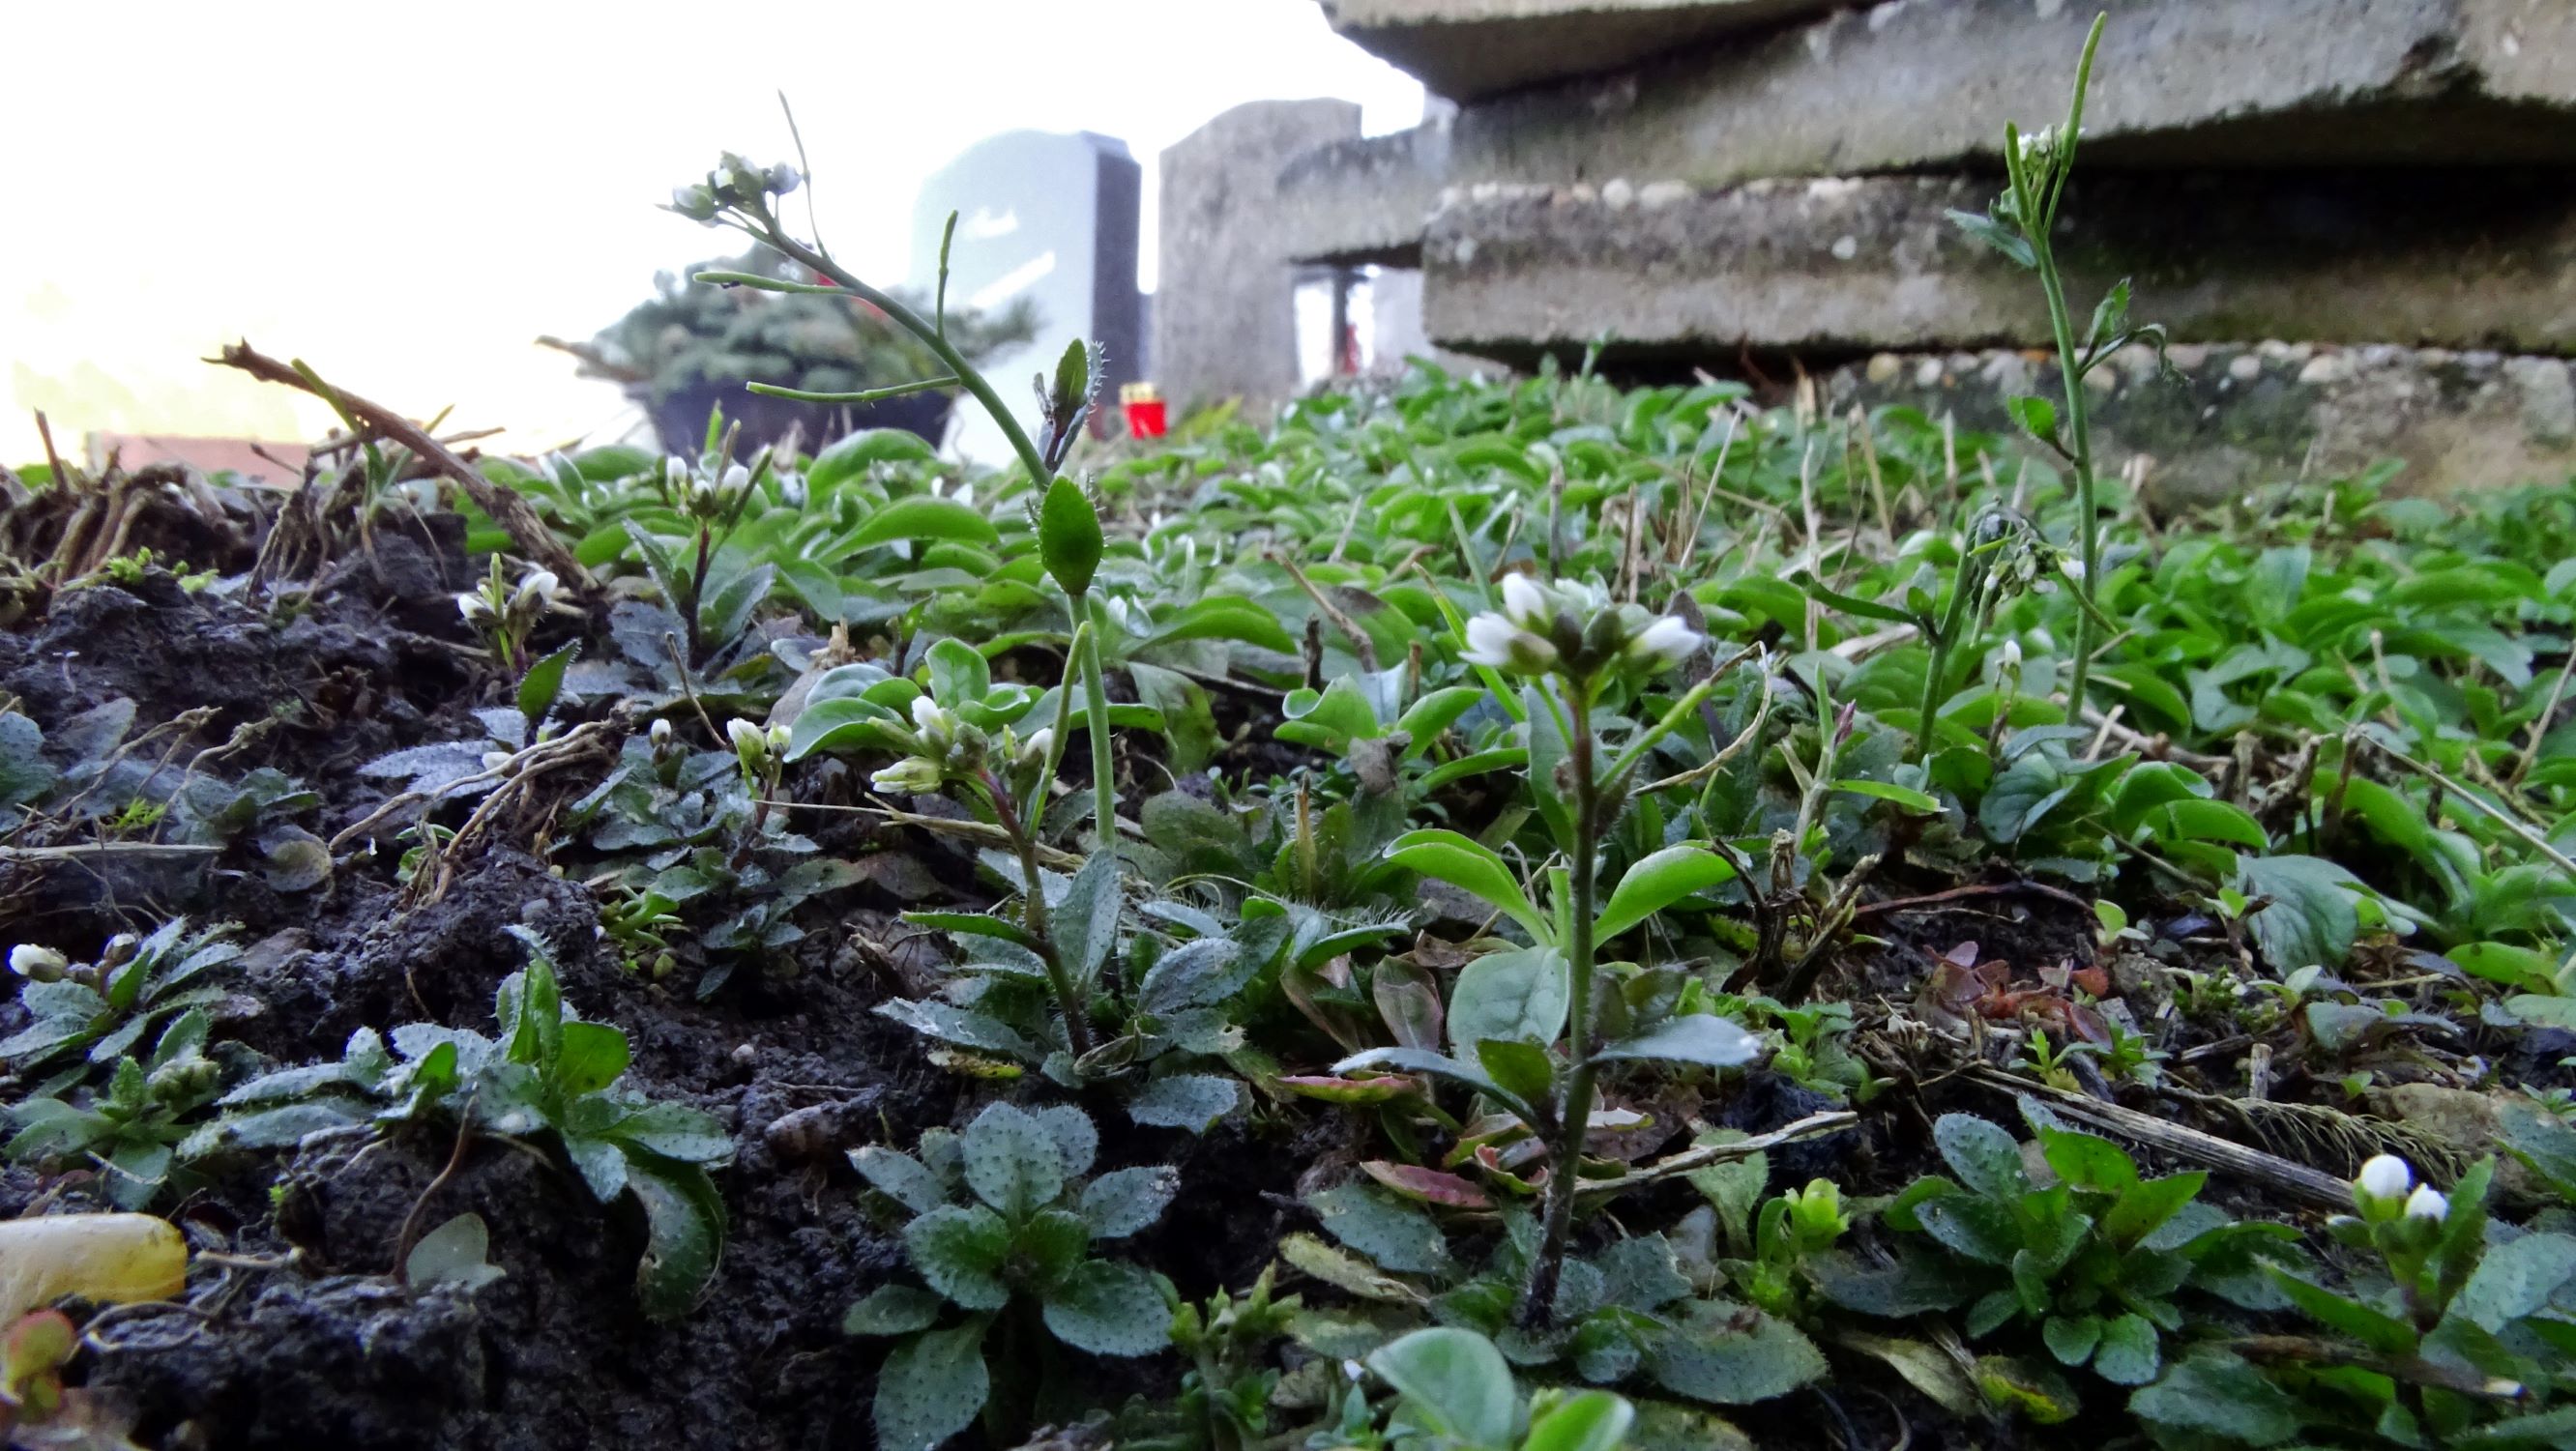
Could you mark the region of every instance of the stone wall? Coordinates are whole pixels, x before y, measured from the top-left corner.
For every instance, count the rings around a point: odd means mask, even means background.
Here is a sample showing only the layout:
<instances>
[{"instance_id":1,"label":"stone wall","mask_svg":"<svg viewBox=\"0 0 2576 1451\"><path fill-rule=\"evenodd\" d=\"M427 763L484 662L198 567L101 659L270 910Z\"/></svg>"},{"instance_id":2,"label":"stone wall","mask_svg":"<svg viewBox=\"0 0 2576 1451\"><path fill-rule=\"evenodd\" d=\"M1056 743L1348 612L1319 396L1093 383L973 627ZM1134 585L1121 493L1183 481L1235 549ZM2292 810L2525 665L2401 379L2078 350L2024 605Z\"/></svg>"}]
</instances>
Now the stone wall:
<instances>
[{"instance_id":1,"label":"stone wall","mask_svg":"<svg viewBox=\"0 0 2576 1451\"><path fill-rule=\"evenodd\" d=\"M1796 358L1859 398L1899 396L1929 370L1920 402L1980 408L2019 351L2049 340L2031 280L1954 233L1942 214L1991 200L2004 124L2056 121L2095 4L2029 0L1322 0L1337 27L1458 103L1439 120L1395 137L1325 137L1270 172L1269 218L1242 231L1284 258L1419 267L1427 336L1440 346L1519 364L1604 343L1604 364L1736 368L1745 357ZM2205 351L2182 383L2109 408L2175 487L2229 488L2267 470L2360 468L2376 453L2405 458L2425 488L2567 474L2563 357L2576 351L2576 4L2568 0L2125 0L2110 7L2062 249L2080 308L2120 276L2135 278L2135 313ZM1197 305L1172 289L1168 229L1163 314Z\"/></svg>"}]
</instances>

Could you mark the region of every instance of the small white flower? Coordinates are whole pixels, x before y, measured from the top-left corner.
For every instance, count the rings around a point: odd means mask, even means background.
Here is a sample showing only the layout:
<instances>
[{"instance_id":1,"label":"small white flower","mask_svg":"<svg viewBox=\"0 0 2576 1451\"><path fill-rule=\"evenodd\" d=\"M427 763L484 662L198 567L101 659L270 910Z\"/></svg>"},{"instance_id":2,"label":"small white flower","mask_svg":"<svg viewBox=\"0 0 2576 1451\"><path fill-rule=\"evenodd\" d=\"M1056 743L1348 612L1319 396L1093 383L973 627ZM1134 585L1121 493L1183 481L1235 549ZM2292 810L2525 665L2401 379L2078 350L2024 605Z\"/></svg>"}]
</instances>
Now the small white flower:
<instances>
[{"instance_id":1,"label":"small white flower","mask_svg":"<svg viewBox=\"0 0 2576 1451\"><path fill-rule=\"evenodd\" d=\"M2084 563L2079 559L2068 557L2061 560L2060 565L2061 570L2069 579L2080 583L2087 577Z\"/></svg>"},{"instance_id":2,"label":"small white flower","mask_svg":"<svg viewBox=\"0 0 2576 1451\"><path fill-rule=\"evenodd\" d=\"M1505 577L1501 586L1504 617L1514 624L1527 629L1544 629L1552 622L1553 609L1544 590L1528 577L1515 573Z\"/></svg>"},{"instance_id":3,"label":"small white flower","mask_svg":"<svg viewBox=\"0 0 2576 1451\"><path fill-rule=\"evenodd\" d=\"M648 736L651 744L656 750L667 748L672 740L675 730L668 718L657 718L651 724L648 730Z\"/></svg>"},{"instance_id":4,"label":"small white flower","mask_svg":"<svg viewBox=\"0 0 2576 1451\"><path fill-rule=\"evenodd\" d=\"M770 727L766 736L767 748L773 752L784 753L792 742L792 733L790 727L782 723Z\"/></svg>"},{"instance_id":5,"label":"small white flower","mask_svg":"<svg viewBox=\"0 0 2576 1451\"><path fill-rule=\"evenodd\" d=\"M752 477L751 469L741 464L732 464L726 469L721 486L723 495L729 499L738 497L750 488Z\"/></svg>"},{"instance_id":6,"label":"small white flower","mask_svg":"<svg viewBox=\"0 0 2576 1451\"><path fill-rule=\"evenodd\" d=\"M1540 636L1520 628L1499 614L1485 613L1471 618L1466 625L1467 648L1462 657L1471 664L1531 673L1541 672L1553 665L1559 655L1554 646Z\"/></svg>"},{"instance_id":7,"label":"small white flower","mask_svg":"<svg viewBox=\"0 0 2576 1451\"><path fill-rule=\"evenodd\" d=\"M512 596L510 607L513 614L533 615L551 606L561 592L559 578L550 571L536 570L524 577Z\"/></svg>"},{"instance_id":8,"label":"small white flower","mask_svg":"<svg viewBox=\"0 0 2576 1451\"><path fill-rule=\"evenodd\" d=\"M766 752L766 737L761 727L747 719L737 718L727 722L727 737L738 754L756 758Z\"/></svg>"},{"instance_id":9,"label":"small white flower","mask_svg":"<svg viewBox=\"0 0 2576 1451\"><path fill-rule=\"evenodd\" d=\"M69 964L68 958L59 951L34 944L17 944L9 952L9 968L19 976L41 981L50 981L60 977Z\"/></svg>"},{"instance_id":10,"label":"small white flower","mask_svg":"<svg viewBox=\"0 0 2576 1451\"><path fill-rule=\"evenodd\" d=\"M2428 1184L2416 1188L2406 1202L2405 1213L2408 1218L2430 1220L2438 1223L2447 1217L2447 1198Z\"/></svg>"},{"instance_id":11,"label":"small white flower","mask_svg":"<svg viewBox=\"0 0 2576 1451\"><path fill-rule=\"evenodd\" d=\"M2355 1182L2357 1188L2374 1199L2393 1200L2405 1196L2414 1183L2410 1165L2395 1155L2381 1154L2366 1162Z\"/></svg>"},{"instance_id":12,"label":"small white flower","mask_svg":"<svg viewBox=\"0 0 2576 1451\"><path fill-rule=\"evenodd\" d=\"M455 598L461 617L470 626L481 628L490 622L494 613L489 600L480 592L459 593Z\"/></svg>"},{"instance_id":13,"label":"small white flower","mask_svg":"<svg viewBox=\"0 0 2576 1451\"><path fill-rule=\"evenodd\" d=\"M1042 727L1030 735L1021 747L1021 759L1025 762L1035 763L1044 761L1051 750L1054 739L1053 727Z\"/></svg>"},{"instance_id":14,"label":"small white flower","mask_svg":"<svg viewBox=\"0 0 2576 1451\"><path fill-rule=\"evenodd\" d=\"M2002 644L1999 651L2004 668L2017 671L2021 668L2024 658L2022 648L2017 640L2007 639Z\"/></svg>"},{"instance_id":15,"label":"small white flower","mask_svg":"<svg viewBox=\"0 0 2576 1451\"><path fill-rule=\"evenodd\" d=\"M1678 616L1663 616L1657 618L1631 642L1630 651L1635 658L1654 661L1665 666L1677 664L1701 648L1703 637Z\"/></svg>"},{"instance_id":16,"label":"small white flower","mask_svg":"<svg viewBox=\"0 0 2576 1451\"><path fill-rule=\"evenodd\" d=\"M675 455L664 457L661 467L664 483L674 490L688 488L692 481L692 470L685 460Z\"/></svg>"}]
</instances>

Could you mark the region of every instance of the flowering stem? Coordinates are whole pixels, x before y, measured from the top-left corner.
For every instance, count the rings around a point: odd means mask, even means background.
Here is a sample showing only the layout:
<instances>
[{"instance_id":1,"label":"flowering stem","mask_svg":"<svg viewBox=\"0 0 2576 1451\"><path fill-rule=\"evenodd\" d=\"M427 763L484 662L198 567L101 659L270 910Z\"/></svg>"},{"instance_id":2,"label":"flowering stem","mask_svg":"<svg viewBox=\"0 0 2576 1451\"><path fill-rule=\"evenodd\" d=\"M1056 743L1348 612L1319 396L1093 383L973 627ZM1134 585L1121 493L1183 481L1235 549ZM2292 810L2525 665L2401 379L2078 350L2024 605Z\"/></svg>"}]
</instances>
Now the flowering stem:
<instances>
[{"instance_id":1,"label":"flowering stem","mask_svg":"<svg viewBox=\"0 0 2576 1451\"><path fill-rule=\"evenodd\" d=\"M973 396L1000 429L1035 486L1042 494L1055 477L1044 456L986 379L936 325L898 299L866 284L823 252L786 235L764 205L750 213L759 225L751 231L758 239L834 285L830 287L811 287L741 274L701 274L699 279L783 291L835 292L858 296L917 338L947 366L958 385ZM1103 850L1115 851L1114 781L1107 718L1107 700L1096 636L1080 656L1092 740L1098 836ZM1072 600L1076 627L1086 618L1085 595Z\"/></svg>"},{"instance_id":2,"label":"flowering stem","mask_svg":"<svg viewBox=\"0 0 2576 1451\"><path fill-rule=\"evenodd\" d=\"M1566 1079L1546 1195L1544 1231L1515 1312L1518 1323L1527 1328L1550 1322L1579 1184L1579 1171L1598 1074L1591 1052L1595 1025L1593 924L1601 793L1595 776L1589 681L1568 681L1567 696L1572 721L1569 748L1574 799L1574 823L1569 891L1571 914L1566 943L1569 972L1569 1030Z\"/></svg>"},{"instance_id":3,"label":"flowering stem","mask_svg":"<svg viewBox=\"0 0 2576 1451\"><path fill-rule=\"evenodd\" d=\"M1108 706L1097 631L1084 632L1079 627L1088 620L1087 592L1070 597L1078 633L1073 662L1081 671L1093 769L1096 825L1099 849L1115 855L1117 849L1114 768L1108 718Z\"/></svg>"},{"instance_id":4,"label":"flowering stem","mask_svg":"<svg viewBox=\"0 0 2576 1451\"><path fill-rule=\"evenodd\" d=\"M997 823L1009 839L1021 868L1024 886L1024 921L1065 1019L1070 1050L1078 1060L1092 1050L1087 1004L1083 1001L1051 935L1036 851L1036 841L1015 809L1009 787L988 769L977 783L994 810Z\"/></svg>"},{"instance_id":5,"label":"flowering stem","mask_svg":"<svg viewBox=\"0 0 2576 1451\"><path fill-rule=\"evenodd\" d=\"M1930 631L1930 654L1912 760L1918 764L1927 759L1933 743L1938 710L1944 699L1942 690L1948 671L1950 651L1965 622L1970 597L1975 593L1984 571L1974 567L1981 554L1973 548L1964 549L1954 579L1951 598L1937 629Z\"/></svg>"}]
</instances>

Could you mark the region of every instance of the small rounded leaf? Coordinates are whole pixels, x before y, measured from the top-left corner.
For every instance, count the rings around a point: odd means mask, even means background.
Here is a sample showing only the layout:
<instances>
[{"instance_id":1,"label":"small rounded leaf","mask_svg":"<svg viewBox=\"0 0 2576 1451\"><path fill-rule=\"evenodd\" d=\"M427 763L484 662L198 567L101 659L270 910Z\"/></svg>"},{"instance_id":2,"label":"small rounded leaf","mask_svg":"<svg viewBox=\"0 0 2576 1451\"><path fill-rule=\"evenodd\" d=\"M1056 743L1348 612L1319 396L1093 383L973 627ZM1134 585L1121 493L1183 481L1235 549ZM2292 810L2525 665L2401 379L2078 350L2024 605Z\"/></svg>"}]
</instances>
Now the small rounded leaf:
<instances>
[{"instance_id":1,"label":"small rounded leaf","mask_svg":"<svg viewBox=\"0 0 2576 1451\"><path fill-rule=\"evenodd\" d=\"M974 1193L993 1209L1017 1218L1054 1201L1064 1192L1063 1153L1047 1127L1029 1113L1008 1103L996 1103L984 1110L963 1135L964 1178Z\"/></svg>"},{"instance_id":2,"label":"small rounded leaf","mask_svg":"<svg viewBox=\"0 0 2576 1451\"><path fill-rule=\"evenodd\" d=\"M1042 1311L1049 1330L1063 1343L1095 1354L1132 1357L1151 1354L1168 1346L1171 1311L1148 1273L1133 1264L1096 1260L1081 1265L1056 1292L1046 1298Z\"/></svg>"},{"instance_id":3,"label":"small rounded leaf","mask_svg":"<svg viewBox=\"0 0 2576 1451\"><path fill-rule=\"evenodd\" d=\"M887 1283L851 1305L843 1320L843 1333L855 1336L874 1336L906 1334L927 1328L936 1321L942 1297L920 1287Z\"/></svg>"},{"instance_id":4,"label":"small rounded leaf","mask_svg":"<svg viewBox=\"0 0 2576 1451\"><path fill-rule=\"evenodd\" d=\"M1082 1193L1079 1207L1095 1238L1115 1239L1136 1233L1156 1223L1178 1190L1180 1180L1176 1170L1167 1166L1145 1166L1114 1171L1093 1181Z\"/></svg>"},{"instance_id":5,"label":"small rounded leaf","mask_svg":"<svg viewBox=\"0 0 2576 1451\"><path fill-rule=\"evenodd\" d=\"M1462 1329L1439 1327L1416 1331L1386 1345L1367 1357L1368 1368L1397 1389L1438 1434L1469 1446L1496 1447L1508 1444L1519 1399L1507 1364L1499 1350L1482 1336Z\"/></svg>"},{"instance_id":6,"label":"small rounded leaf","mask_svg":"<svg viewBox=\"0 0 2576 1451\"><path fill-rule=\"evenodd\" d=\"M1039 541L1041 558L1049 573L1069 595L1082 595L1088 591L1104 550L1104 536L1098 516L1080 487L1068 478L1058 477L1047 488L1039 516Z\"/></svg>"},{"instance_id":7,"label":"small rounded leaf","mask_svg":"<svg viewBox=\"0 0 2576 1451\"><path fill-rule=\"evenodd\" d=\"M991 1387L981 1348L986 1323L979 1319L953 1329L927 1331L897 1346L880 1369L874 1403L877 1444L884 1451L931 1451L971 1424L985 1403Z\"/></svg>"},{"instance_id":8,"label":"small rounded leaf","mask_svg":"<svg viewBox=\"0 0 2576 1451\"><path fill-rule=\"evenodd\" d=\"M943 1206L915 1219L903 1232L907 1253L916 1270L937 1291L969 1310L998 1310L1008 1302L1010 1291L998 1273L1011 1249L1009 1229L1000 1216L981 1206Z\"/></svg>"}]
</instances>

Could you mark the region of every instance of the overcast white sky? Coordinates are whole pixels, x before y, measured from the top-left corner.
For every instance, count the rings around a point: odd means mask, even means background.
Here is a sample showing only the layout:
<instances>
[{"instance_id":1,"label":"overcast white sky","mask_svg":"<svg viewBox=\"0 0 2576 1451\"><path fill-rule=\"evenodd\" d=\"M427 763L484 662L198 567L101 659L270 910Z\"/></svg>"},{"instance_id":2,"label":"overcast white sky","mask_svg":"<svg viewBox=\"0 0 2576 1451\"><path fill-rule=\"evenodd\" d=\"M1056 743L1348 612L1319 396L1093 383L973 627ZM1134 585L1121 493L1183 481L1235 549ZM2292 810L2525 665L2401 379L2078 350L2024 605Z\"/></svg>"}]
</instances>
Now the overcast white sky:
<instances>
[{"instance_id":1,"label":"overcast white sky","mask_svg":"<svg viewBox=\"0 0 2576 1451\"><path fill-rule=\"evenodd\" d=\"M1363 103L1372 133L1418 120L1420 86L1332 35L1313 0L751 0L730 4L236 0L0 0L0 173L13 192L0 246L0 461L39 457L30 410L44 408L67 449L90 429L304 438L325 420L290 396L196 361L231 337L309 360L335 381L416 415L455 404L454 426L506 426L528 446L607 426L622 412L613 388L572 378L570 360L530 342L540 332L585 337L648 293L654 272L700 259L731 239L652 208L729 148L761 160L791 155L775 92L794 101L818 175L825 235L863 273L901 280L917 183L978 137L1015 127L1098 131L1126 139L1146 169L1149 285L1155 155L1223 109L1246 100L1334 95Z\"/></svg>"}]
</instances>

